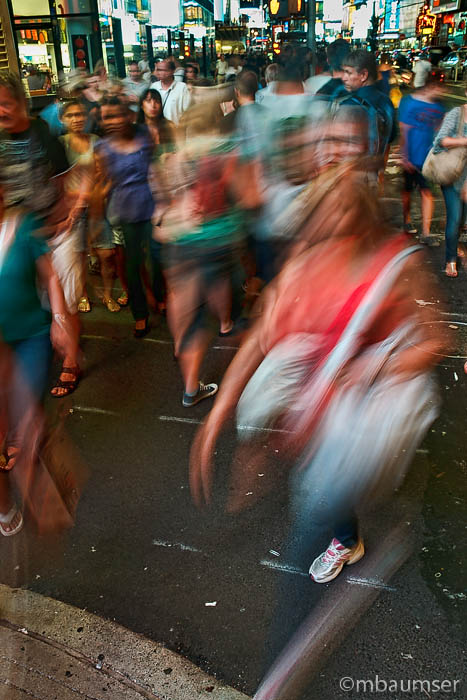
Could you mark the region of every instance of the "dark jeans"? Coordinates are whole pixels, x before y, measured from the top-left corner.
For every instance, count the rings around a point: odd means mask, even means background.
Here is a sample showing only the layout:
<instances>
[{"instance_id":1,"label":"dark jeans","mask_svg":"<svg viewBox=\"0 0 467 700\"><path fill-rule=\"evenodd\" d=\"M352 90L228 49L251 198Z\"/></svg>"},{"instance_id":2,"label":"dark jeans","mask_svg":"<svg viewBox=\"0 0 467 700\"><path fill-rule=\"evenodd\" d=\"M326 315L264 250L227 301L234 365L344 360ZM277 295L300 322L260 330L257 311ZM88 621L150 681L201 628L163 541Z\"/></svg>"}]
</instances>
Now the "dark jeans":
<instances>
[{"instance_id":1,"label":"dark jeans","mask_svg":"<svg viewBox=\"0 0 467 700\"><path fill-rule=\"evenodd\" d=\"M151 237L149 246L150 254L150 260L152 271L152 288L155 299L158 303L162 303L165 301L166 291L165 282L163 274L162 259L162 244Z\"/></svg>"},{"instance_id":2,"label":"dark jeans","mask_svg":"<svg viewBox=\"0 0 467 700\"><path fill-rule=\"evenodd\" d=\"M129 292L129 304L135 321L147 319L148 315L147 301L141 276L141 268L145 261L152 230L151 221L144 221L133 223L121 223L125 244L126 268Z\"/></svg>"},{"instance_id":3,"label":"dark jeans","mask_svg":"<svg viewBox=\"0 0 467 700\"><path fill-rule=\"evenodd\" d=\"M445 202L446 212L446 227L445 231L446 249L446 263L451 262L455 262L457 258L457 251L458 235L463 212L463 203L459 194L451 184L450 186L442 186L442 190Z\"/></svg>"}]
</instances>

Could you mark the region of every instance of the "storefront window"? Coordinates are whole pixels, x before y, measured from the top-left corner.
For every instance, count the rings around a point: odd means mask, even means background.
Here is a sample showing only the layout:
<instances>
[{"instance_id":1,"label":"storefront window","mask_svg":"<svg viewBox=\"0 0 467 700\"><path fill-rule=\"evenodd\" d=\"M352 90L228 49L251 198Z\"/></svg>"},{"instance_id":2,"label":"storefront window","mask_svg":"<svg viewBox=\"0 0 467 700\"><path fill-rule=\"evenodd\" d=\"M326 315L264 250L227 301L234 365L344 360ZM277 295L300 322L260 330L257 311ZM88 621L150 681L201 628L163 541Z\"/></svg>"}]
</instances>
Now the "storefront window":
<instances>
[{"instance_id":1,"label":"storefront window","mask_svg":"<svg viewBox=\"0 0 467 700\"><path fill-rule=\"evenodd\" d=\"M56 83L58 70L53 40L51 24L26 25L22 28L16 30L19 57L22 73L27 80L30 93L45 94L52 91L54 82Z\"/></svg>"},{"instance_id":2,"label":"storefront window","mask_svg":"<svg viewBox=\"0 0 467 700\"><path fill-rule=\"evenodd\" d=\"M12 0L13 12L15 16L33 16L50 15L50 8L48 0Z\"/></svg>"}]
</instances>

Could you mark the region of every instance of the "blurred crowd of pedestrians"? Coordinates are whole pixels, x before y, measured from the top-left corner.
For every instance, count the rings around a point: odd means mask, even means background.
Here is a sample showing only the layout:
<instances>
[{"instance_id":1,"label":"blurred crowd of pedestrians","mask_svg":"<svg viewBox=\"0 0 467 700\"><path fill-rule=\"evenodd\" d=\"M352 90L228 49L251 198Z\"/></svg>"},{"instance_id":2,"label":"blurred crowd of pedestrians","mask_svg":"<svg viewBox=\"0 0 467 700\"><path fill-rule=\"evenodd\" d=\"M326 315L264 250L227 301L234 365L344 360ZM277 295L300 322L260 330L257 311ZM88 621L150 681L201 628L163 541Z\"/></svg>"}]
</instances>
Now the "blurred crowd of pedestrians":
<instances>
[{"instance_id":1,"label":"blurred crowd of pedestrians","mask_svg":"<svg viewBox=\"0 0 467 700\"><path fill-rule=\"evenodd\" d=\"M130 305L136 339L149 333L151 312L166 315L183 381L182 405L188 408L218 393L217 383L203 383L200 373L214 327L221 338L242 333L242 344L225 376L211 413L196 438L191 455L190 480L194 501L200 505L211 498L216 441L228 422L268 429L289 456L294 517L291 538L305 548L312 522L327 522L333 534L329 547L310 564L310 577L326 583L364 555L364 542L358 527L358 513L399 486L414 452L437 414L438 402L432 371L446 344L428 310L414 301L434 292L410 216L411 192L421 189L423 224L420 241L431 246L432 186L422 172L427 154L467 148L466 113L462 106L446 114L439 101L444 85L435 71L402 100L397 117L390 64L339 39L329 46L319 75L307 76L299 54L287 49L276 63L249 64L244 58L219 56L212 79L201 78L195 61L182 66L170 56L156 63L130 61L125 81L110 80L103 65L91 75L75 74L40 118L31 118L20 79L0 74L0 300L1 369L6 368L0 426L0 531L8 537L22 529L23 511L14 499L9 475L20 467L26 405L42 410L54 350L64 363L50 394L59 400L76 390L81 379L80 315L93 310L87 277L91 258L102 279L100 302L113 314ZM232 513L244 507L245 485L269 470L254 431L241 431L228 508ZM388 152L400 134L404 181L402 193L405 231L393 231L382 216L380 201ZM442 186L447 208L446 273L457 275L457 238L462 216L466 165L455 180Z\"/></svg>"}]
</instances>

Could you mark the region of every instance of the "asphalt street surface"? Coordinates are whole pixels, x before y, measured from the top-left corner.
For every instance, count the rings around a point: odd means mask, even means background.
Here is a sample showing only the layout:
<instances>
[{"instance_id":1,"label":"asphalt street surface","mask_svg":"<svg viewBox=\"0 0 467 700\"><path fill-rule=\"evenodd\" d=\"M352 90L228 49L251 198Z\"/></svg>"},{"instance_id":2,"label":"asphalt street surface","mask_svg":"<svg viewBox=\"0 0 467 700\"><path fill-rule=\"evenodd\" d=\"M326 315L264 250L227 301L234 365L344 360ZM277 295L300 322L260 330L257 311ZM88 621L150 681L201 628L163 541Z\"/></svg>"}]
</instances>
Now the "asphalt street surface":
<instances>
[{"instance_id":1,"label":"asphalt street surface","mask_svg":"<svg viewBox=\"0 0 467 700\"><path fill-rule=\"evenodd\" d=\"M198 425L210 409L209 400L189 410L181 406L183 387L165 318L154 316L150 334L143 340L133 340L130 311L110 315L99 302L95 289L92 313L82 317L85 374L77 391L63 402L50 401L51 409L66 408L68 429L90 469L90 478L80 504L75 528L61 539L39 538L28 528L16 538L1 538L1 583L23 586L95 613L163 643L238 689L253 695L267 665L292 627L312 611L318 616L339 580L325 585L314 584L305 576L310 560L290 561L283 551L288 522L286 485L281 482L264 500L239 516L227 516L222 512L235 435L229 432L218 447L216 490L213 505L201 513L192 505L188 485L188 461L190 446ZM408 679L462 681L449 697L467 698L465 646L467 625L467 461L465 442L467 377L462 369L467 357L467 271L461 270L458 279L446 279L442 273L444 249L441 235L441 247L427 250L427 264L438 277L447 302L441 322L450 326L456 343L451 357L441 358L438 372L443 401L442 413L417 454L405 484L389 504L365 515L361 529L369 554L399 522L407 525L414 539L413 553L388 582L377 585L378 570L369 576L363 561L346 569L339 584L343 599L356 587L379 590L375 601L357 621L347 614L339 620L338 637L328 641L334 653L314 669L302 696L304 700L372 697L369 693L341 687L341 679ZM219 381L233 356L239 338L214 338L202 374L203 381ZM384 202L390 220L401 225L400 182L396 155L390 157ZM438 191L433 232L443 232L444 206ZM328 543L330 532L316 533L315 554ZM379 692L380 697L427 697L427 691L395 694ZM264 448L273 460L282 460L264 435ZM415 194L413 221L419 223L419 199ZM434 297L422 301L435 305L441 301Z\"/></svg>"}]
</instances>

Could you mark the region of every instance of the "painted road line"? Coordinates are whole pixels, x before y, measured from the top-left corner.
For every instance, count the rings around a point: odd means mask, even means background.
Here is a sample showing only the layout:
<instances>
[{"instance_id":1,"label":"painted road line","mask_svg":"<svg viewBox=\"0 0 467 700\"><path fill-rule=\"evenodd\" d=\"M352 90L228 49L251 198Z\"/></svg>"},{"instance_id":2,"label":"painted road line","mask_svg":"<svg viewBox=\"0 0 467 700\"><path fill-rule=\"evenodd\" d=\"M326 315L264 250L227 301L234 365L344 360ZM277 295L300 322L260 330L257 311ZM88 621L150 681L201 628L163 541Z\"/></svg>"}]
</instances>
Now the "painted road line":
<instances>
[{"instance_id":1,"label":"painted road line","mask_svg":"<svg viewBox=\"0 0 467 700\"><path fill-rule=\"evenodd\" d=\"M126 337L118 338L99 335L91 334L82 334L80 337L87 340L102 340L110 342L114 342L116 340L122 340L129 339ZM172 340L167 340L161 339L151 338L145 337L142 342L146 342L164 345L174 345ZM222 345L214 345L208 349L215 350L222 350L237 351L239 348L239 346Z\"/></svg>"},{"instance_id":2,"label":"painted road line","mask_svg":"<svg viewBox=\"0 0 467 700\"><path fill-rule=\"evenodd\" d=\"M345 579L349 584L356 585L364 586L372 588L384 590L390 592L395 592L398 590L396 588L383 583L383 582L376 579L356 577L346 577Z\"/></svg>"},{"instance_id":3,"label":"painted road line","mask_svg":"<svg viewBox=\"0 0 467 700\"><path fill-rule=\"evenodd\" d=\"M163 416L158 416L159 420L167 422L174 422L188 424L198 425L202 425L203 421L198 419L178 417L168 416L161 415Z\"/></svg>"},{"instance_id":4,"label":"painted road line","mask_svg":"<svg viewBox=\"0 0 467 700\"><path fill-rule=\"evenodd\" d=\"M449 316L455 316L459 318L467 318L467 314L465 313L456 312L448 311L450 312L445 312L441 311L440 314L440 315Z\"/></svg>"},{"instance_id":5,"label":"painted road line","mask_svg":"<svg viewBox=\"0 0 467 700\"><path fill-rule=\"evenodd\" d=\"M81 334L80 338L92 340L98 340L113 341L116 339L114 338L105 336L89 334Z\"/></svg>"},{"instance_id":6,"label":"painted road line","mask_svg":"<svg viewBox=\"0 0 467 700\"><path fill-rule=\"evenodd\" d=\"M166 340L162 339L148 338L147 337L142 340L145 342L160 344L165 345L173 345L173 341Z\"/></svg>"},{"instance_id":7,"label":"painted road line","mask_svg":"<svg viewBox=\"0 0 467 700\"><path fill-rule=\"evenodd\" d=\"M308 577L308 573L304 572L298 568L285 564L278 563L277 561L272 561L267 559L263 559L260 561L260 565L273 570L286 573Z\"/></svg>"},{"instance_id":8,"label":"painted road line","mask_svg":"<svg viewBox=\"0 0 467 700\"><path fill-rule=\"evenodd\" d=\"M77 406L76 405L70 410L84 413L88 413L105 415L109 415L117 417L121 414L116 412L95 407L91 407Z\"/></svg>"},{"instance_id":9,"label":"painted road line","mask_svg":"<svg viewBox=\"0 0 467 700\"><path fill-rule=\"evenodd\" d=\"M396 592L397 588L388 585L377 579L351 576L347 576L343 580L352 585L358 585L383 590L390 592ZM283 563L266 559L261 559L260 565L276 571L306 577L310 574L296 567Z\"/></svg>"},{"instance_id":10,"label":"painted road line","mask_svg":"<svg viewBox=\"0 0 467 700\"><path fill-rule=\"evenodd\" d=\"M190 545L186 545L182 543L174 542L176 543L171 543L167 541L163 541L155 539L151 542L155 546L166 548L178 549L182 551L187 551L195 553L204 553L199 549Z\"/></svg>"},{"instance_id":11,"label":"painted road line","mask_svg":"<svg viewBox=\"0 0 467 700\"><path fill-rule=\"evenodd\" d=\"M332 654L336 653L340 645L381 593L383 589L367 585L368 580L389 581L411 554L413 547L411 534L406 525L402 524L392 530L388 536L369 554L365 557L360 566L361 573L365 575L359 581L360 585L347 586L347 581L341 578L332 584L321 599L319 605L315 606L283 650L272 664L255 695L253 700L274 700L301 697L304 690L309 687L314 676Z\"/></svg>"},{"instance_id":12,"label":"painted road line","mask_svg":"<svg viewBox=\"0 0 467 700\"><path fill-rule=\"evenodd\" d=\"M162 415L157 417L159 420L167 422L173 422L197 425L202 425L204 421L197 419L173 416L168 416ZM292 433L292 431L281 429L267 428L263 428L254 426L242 425L238 425L237 430L258 432L275 433Z\"/></svg>"}]
</instances>

